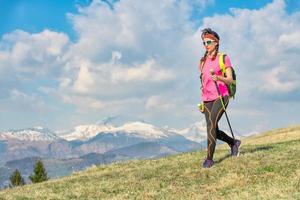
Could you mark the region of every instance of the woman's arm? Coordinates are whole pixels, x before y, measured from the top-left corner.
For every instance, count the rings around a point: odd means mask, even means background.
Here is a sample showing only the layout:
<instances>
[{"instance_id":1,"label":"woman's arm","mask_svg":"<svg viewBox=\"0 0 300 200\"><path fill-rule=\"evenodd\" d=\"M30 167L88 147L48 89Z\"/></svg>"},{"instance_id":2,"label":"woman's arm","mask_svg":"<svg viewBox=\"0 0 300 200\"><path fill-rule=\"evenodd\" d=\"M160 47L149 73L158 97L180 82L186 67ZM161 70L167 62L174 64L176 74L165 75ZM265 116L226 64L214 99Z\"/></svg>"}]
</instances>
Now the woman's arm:
<instances>
[{"instance_id":1,"label":"woman's arm","mask_svg":"<svg viewBox=\"0 0 300 200\"><path fill-rule=\"evenodd\" d=\"M227 67L225 71L226 77L218 75L213 75L212 78L214 81L221 81L225 83L226 84L230 84L233 80L232 73L232 69L231 67Z\"/></svg>"}]
</instances>

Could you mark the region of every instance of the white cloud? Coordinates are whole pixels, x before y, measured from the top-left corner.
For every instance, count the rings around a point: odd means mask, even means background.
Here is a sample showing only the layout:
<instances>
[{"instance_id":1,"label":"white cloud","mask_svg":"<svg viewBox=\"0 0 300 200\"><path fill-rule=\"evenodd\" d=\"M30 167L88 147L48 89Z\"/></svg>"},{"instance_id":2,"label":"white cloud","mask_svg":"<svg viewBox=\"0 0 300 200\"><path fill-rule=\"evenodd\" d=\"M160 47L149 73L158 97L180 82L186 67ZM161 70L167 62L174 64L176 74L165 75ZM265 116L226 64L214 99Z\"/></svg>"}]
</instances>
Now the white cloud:
<instances>
[{"instance_id":1,"label":"white cloud","mask_svg":"<svg viewBox=\"0 0 300 200\"><path fill-rule=\"evenodd\" d=\"M279 38L278 40L279 46L280 46L287 49L294 49L299 50L300 48L300 30L297 30L297 31L289 33L282 34Z\"/></svg>"},{"instance_id":2,"label":"white cloud","mask_svg":"<svg viewBox=\"0 0 300 200\"><path fill-rule=\"evenodd\" d=\"M1 99L0 109L7 111L8 110L16 112L31 111L37 113L46 112L53 109L54 108L50 105L46 105L45 101L39 96L35 94L29 94L24 92L17 89L12 89L8 95L3 99Z\"/></svg>"},{"instance_id":3,"label":"white cloud","mask_svg":"<svg viewBox=\"0 0 300 200\"><path fill-rule=\"evenodd\" d=\"M47 29L40 33L32 34L19 30L17 30L9 34L4 35L2 40L0 44L0 50L8 55L7 61L5 63L1 62L1 64L5 65L21 75L30 77L44 75L53 72L62 64L60 55L63 53L69 42L67 34L54 32Z\"/></svg>"},{"instance_id":4,"label":"white cloud","mask_svg":"<svg viewBox=\"0 0 300 200\"><path fill-rule=\"evenodd\" d=\"M263 77L264 77L264 81L265 83L262 87L263 90L269 92L273 92L277 94L279 92L284 93L291 92L298 88L300 84L300 75L295 72L291 71L288 67L284 66L278 66L265 73Z\"/></svg>"},{"instance_id":5,"label":"white cloud","mask_svg":"<svg viewBox=\"0 0 300 200\"><path fill-rule=\"evenodd\" d=\"M64 63L61 59L61 55L65 52L68 46L69 42L68 36L63 33L59 33L48 30L45 30L39 33L31 34L27 32L19 30L14 31L14 32L3 35L0 45L0 98L7 98L10 94L14 93L15 89L22 91L30 91L29 96L38 96L38 94L33 91L36 88L41 87L41 85L36 85L42 82L46 83L49 82L58 82L57 78L58 78L63 68ZM21 105L27 106L25 104L21 103L19 104ZM22 99L18 99L23 103Z\"/></svg>"},{"instance_id":6,"label":"white cloud","mask_svg":"<svg viewBox=\"0 0 300 200\"><path fill-rule=\"evenodd\" d=\"M105 2L99 1L94 1L89 7L83 7L79 9L79 14L70 14L68 15L72 22L75 30L78 34L78 40L70 47L69 51L65 54L64 59L67 63L65 66L65 73L61 76L60 91L65 95L74 95L82 93L92 98L104 99L103 101L112 101L123 99L127 99L131 96L140 96L141 100L160 92L169 90L167 87L178 78L185 79L184 74L193 69L198 59L190 60L191 55L197 55L197 49L194 41L201 39L194 37L192 30L192 25L189 19L188 7L194 2L198 7L203 6L205 1L198 1L180 2L167 0L161 1L151 1L143 2L128 0L115 2L112 10Z\"/></svg>"},{"instance_id":7,"label":"white cloud","mask_svg":"<svg viewBox=\"0 0 300 200\"><path fill-rule=\"evenodd\" d=\"M39 33L31 34L21 30L17 30L7 34L3 35L0 44L0 99L3 99L2 103L12 110L18 109L21 113L22 110L30 110L33 112L37 112L41 110L53 109L54 106L44 103L44 97L39 93L38 88L45 87L49 84L58 83L58 77L60 76L64 63L61 58L68 48L69 42L67 34L54 32L47 29ZM46 99L50 97L45 97Z\"/></svg>"},{"instance_id":8,"label":"white cloud","mask_svg":"<svg viewBox=\"0 0 300 200\"><path fill-rule=\"evenodd\" d=\"M191 7L195 7L201 9L201 10L204 9L209 5L211 5L215 3L215 1L213 0L205 0L207 1L201 0L188 0L188 1L191 6Z\"/></svg>"},{"instance_id":9,"label":"white cloud","mask_svg":"<svg viewBox=\"0 0 300 200\"><path fill-rule=\"evenodd\" d=\"M69 17L74 25L74 28L79 36L78 40L72 49L72 53L78 54L93 60L104 60L110 58L110 52L117 50L123 52L127 59L134 62L144 60L150 55L159 53L167 50L174 51L171 47L176 47L186 35L187 31L191 31L191 24L188 20L189 14L185 8L189 5L181 1L179 4L176 0L150 1L146 1L124 0L116 2L113 10L103 2L98 0L93 2L90 6L86 7L80 9L79 14L69 14Z\"/></svg>"},{"instance_id":10,"label":"white cloud","mask_svg":"<svg viewBox=\"0 0 300 200\"><path fill-rule=\"evenodd\" d=\"M74 95L72 96L68 95L64 95L63 98L64 103L76 105L77 107L77 112L87 112L91 109L101 109L103 108L105 104L99 100L94 98L82 96L78 96Z\"/></svg>"},{"instance_id":11,"label":"white cloud","mask_svg":"<svg viewBox=\"0 0 300 200\"><path fill-rule=\"evenodd\" d=\"M165 97L163 96L156 95L154 96L149 97L146 103L146 109L150 111L152 110L156 110L161 111L169 110L175 107L175 106L174 102L169 99L165 99Z\"/></svg>"},{"instance_id":12,"label":"white cloud","mask_svg":"<svg viewBox=\"0 0 300 200\"><path fill-rule=\"evenodd\" d=\"M176 125L182 123L194 121L197 117L201 118L196 108L200 93L197 63L203 52L200 35L202 27L210 27L216 30L221 36L221 50L230 56L238 76L238 89L237 98L239 108L249 111L252 105L248 105L248 100L253 98L254 94L256 99L265 98L265 93L272 95L284 94L289 98L299 90L300 69L297 57L300 52L299 46L300 36L300 13L288 14L285 9L285 1L277 0L260 9L254 10L233 8L229 13L216 15L202 19L203 23L196 32L193 28L195 24L190 20L191 12L200 12L209 4L214 4L213 0L191 0L187 1L167 0L140 1L134 0L123 0L113 3L113 9L104 2L99 0L95 0L88 7L79 7L78 14L67 14L77 35L77 39L71 42L66 34L45 30L39 33L31 34L20 30L4 35L0 43L0 90L2 96L15 94L15 101L34 102L31 96L36 97L41 94L61 99L65 104L74 105L77 112L82 113L97 112L94 116L103 117L125 113L145 117L145 120L156 122L161 119ZM13 91L25 91L20 88L25 87L37 88L36 94L24 96ZM249 112L253 121L272 116L261 115Z\"/></svg>"},{"instance_id":13,"label":"white cloud","mask_svg":"<svg viewBox=\"0 0 300 200\"><path fill-rule=\"evenodd\" d=\"M175 74L170 70L165 70L161 67L157 65L157 63L152 59L148 60L146 60L146 62L139 66L129 67L118 67L112 70L112 82L114 83L118 83L134 81L149 82L162 82L170 80L175 79Z\"/></svg>"},{"instance_id":14,"label":"white cloud","mask_svg":"<svg viewBox=\"0 0 300 200\"><path fill-rule=\"evenodd\" d=\"M6 76L7 72L5 71L9 69L8 68L6 64L10 61L8 61L9 56L8 52L2 51L0 51L0 76L1 78Z\"/></svg>"},{"instance_id":15,"label":"white cloud","mask_svg":"<svg viewBox=\"0 0 300 200\"><path fill-rule=\"evenodd\" d=\"M80 68L77 79L76 80L74 84L74 90L80 93L85 93L89 91L91 87L95 84L95 79L93 75L90 71L87 65L83 64ZM62 84L64 86L68 85L66 83L65 85L65 80L69 80L65 78Z\"/></svg>"}]
</instances>

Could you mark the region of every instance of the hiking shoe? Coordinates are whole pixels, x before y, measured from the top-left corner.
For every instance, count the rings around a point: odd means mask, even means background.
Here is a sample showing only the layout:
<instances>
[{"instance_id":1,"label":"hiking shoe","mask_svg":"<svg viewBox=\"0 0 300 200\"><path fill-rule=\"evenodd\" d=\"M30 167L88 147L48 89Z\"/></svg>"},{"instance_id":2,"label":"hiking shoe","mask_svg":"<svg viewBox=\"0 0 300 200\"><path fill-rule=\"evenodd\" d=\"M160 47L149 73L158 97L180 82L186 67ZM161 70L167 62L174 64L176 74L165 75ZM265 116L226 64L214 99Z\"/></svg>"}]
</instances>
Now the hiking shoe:
<instances>
[{"instance_id":1,"label":"hiking shoe","mask_svg":"<svg viewBox=\"0 0 300 200\"><path fill-rule=\"evenodd\" d=\"M230 146L231 150L231 156L238 156L239 152L239 147L241 143L241 141L239 140L235 140L234 145Z\"/></svg>"},{"instance_id":2,"label":"hiking shoe","mask_svg":"<svg viewBox=\"0 0 300 200\"><path fill-rule=\"evenodd\" d=\"M213 160L205 159L204 163L203 164L203 168L209 168L213 166L214 162Z\"/></svg>"}]
</instances>

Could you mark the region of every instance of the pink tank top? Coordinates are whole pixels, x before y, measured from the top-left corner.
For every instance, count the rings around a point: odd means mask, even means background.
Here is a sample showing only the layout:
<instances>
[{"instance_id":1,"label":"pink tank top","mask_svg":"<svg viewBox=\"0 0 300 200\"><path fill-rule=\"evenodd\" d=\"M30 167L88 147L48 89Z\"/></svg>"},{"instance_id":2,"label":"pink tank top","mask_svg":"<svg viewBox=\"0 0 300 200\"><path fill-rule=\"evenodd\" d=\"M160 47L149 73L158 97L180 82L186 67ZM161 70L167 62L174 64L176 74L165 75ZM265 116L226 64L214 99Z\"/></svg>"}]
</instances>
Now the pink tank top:
<instances>
[{"instance_id":1,"label":"pink tank top","mask_svg":"<svg viewBox=\"0 0 300 200\"><path fill-rule=\"evenodd\" d=\"M218 55L213 61L212 59L207 57L207 58L203 67L202 68L202 92L201 90L202 97L202 101L212 101L218 98L218 93L214 82L212 79L211 75L210 70L213 69L216 75L222 75L222 73L219 64L219 60ZM226 84L220 81L216 81L219 88L219 90L222 96L230 95L229 94ZM231 67L230 57L226 55L224 65L225 63L225 68ZM201 66L199 66L200 74L201 72Z\"/></svg>"}]
</instances>

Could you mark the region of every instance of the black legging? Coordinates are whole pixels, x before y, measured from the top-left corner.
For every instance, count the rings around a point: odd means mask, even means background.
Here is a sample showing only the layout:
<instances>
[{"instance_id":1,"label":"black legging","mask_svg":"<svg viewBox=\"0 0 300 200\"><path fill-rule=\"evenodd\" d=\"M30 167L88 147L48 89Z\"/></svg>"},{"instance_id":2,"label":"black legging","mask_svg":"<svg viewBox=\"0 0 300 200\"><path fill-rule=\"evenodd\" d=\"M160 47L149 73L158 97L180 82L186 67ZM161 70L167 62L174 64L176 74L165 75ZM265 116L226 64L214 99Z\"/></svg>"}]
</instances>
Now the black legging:
<instances>
[{"instance_id":1,"label":"black legging","mask_svg":"<svg viewBox=\"0 0 300 200\"><path fill-rule=\"evenodd\" d=\"M225 112L224 111L220 98L217 99L213 101L204 102L205 109L204 110L207 126L207 136L208 140L207 147L207 159L212 160L215 149L216 143L216 139L222 140L223 141L229 144L230 146L234 144L234 139L230 137L225 133L218 128L218 122L223 114ZM222 98L225 105L225 109L226 108L229 102L229 98L230 97L226 96Z\"/></svg>"}]
</instances>

